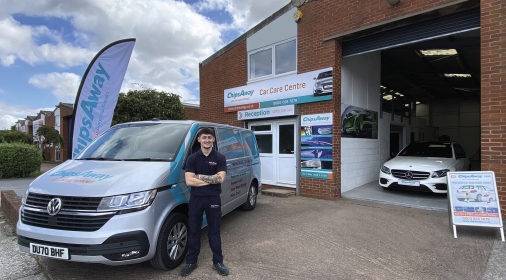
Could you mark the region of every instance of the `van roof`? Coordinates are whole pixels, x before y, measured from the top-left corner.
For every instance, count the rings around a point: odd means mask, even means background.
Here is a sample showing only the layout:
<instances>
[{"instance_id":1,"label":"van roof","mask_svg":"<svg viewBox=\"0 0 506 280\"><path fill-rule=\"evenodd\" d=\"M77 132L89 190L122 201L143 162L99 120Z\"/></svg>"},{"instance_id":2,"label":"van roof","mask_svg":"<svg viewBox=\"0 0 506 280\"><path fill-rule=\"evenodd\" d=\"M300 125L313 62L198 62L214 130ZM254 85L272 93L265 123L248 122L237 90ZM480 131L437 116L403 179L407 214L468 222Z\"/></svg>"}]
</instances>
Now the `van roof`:
<instances>
[{"instance_id":1,"label":"van roof","mask_svg":"<svg viewBox=\"0 0 506 280\"><path fill-rule=\"evenodd\" d=\"M199 126L227 126L242 129L246 129L239 127L231 126L227 124L223 124L208 122L193 120L148 120L144 121L139 121L120 123L123 124L146 123L174 123L191 124L189 125L195 124L199 124Z\"/></svg>"}]
</instances>

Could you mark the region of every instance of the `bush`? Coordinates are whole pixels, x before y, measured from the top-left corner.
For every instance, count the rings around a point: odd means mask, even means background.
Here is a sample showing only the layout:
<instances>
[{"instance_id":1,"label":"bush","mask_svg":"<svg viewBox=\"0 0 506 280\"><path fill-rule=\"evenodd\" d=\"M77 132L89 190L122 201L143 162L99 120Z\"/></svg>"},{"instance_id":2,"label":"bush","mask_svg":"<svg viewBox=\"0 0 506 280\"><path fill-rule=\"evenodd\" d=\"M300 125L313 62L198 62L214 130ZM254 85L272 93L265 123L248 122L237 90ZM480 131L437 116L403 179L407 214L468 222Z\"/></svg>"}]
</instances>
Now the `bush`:
<instances>
[{"instance_id":1,"label":"bush","mask_svg":"<svg viewBox=\"0 0 506 280\"><path fill-rule=\"evenodd\" d=\"M0 131L0 143L21 143L32 144L33 142L33 136L30 134L18 131Z\"/></svg>"},{"instance_id":2,"label":"bush","mask_svg":"<svg viewBox=\"0 0 506 280\"><path fill-rule=\"evenodd\" d=\"M42 163L42 158L39 151L35 146L19 143L0 143L0 178L6 178L27 177L32 173L40 170L40 167Z\"/></svg>"}]
</instances>

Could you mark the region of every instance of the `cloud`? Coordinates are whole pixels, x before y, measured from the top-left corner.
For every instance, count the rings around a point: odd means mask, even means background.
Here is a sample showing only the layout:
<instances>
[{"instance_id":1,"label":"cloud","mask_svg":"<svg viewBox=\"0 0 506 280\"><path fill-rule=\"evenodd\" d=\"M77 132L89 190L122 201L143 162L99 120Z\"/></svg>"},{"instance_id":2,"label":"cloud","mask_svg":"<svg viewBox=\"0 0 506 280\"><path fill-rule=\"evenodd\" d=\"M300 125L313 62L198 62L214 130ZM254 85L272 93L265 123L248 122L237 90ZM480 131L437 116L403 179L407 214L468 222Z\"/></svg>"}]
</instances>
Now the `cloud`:
<instances>
[{"instance_id":1,"label":"cloud","mask_svg":"<svg viewBox=\"0 0 506 280\"><path fill-rule=\"evenodd\" d=\"M18 59L32 65L40 64L46 62L50 62L55 64L60 67L68 67L82 64L91 59L94 54L91 50L73 46L69 43L63 41L60 34L43 26L34 27L22 25L11 17L0 19L0 30L3 30L0 40L0 60L3 66L10 66ZM38 45L34 42L41 37L52 42Z\"/></svg>"},{"instance_id":2,"label":"cloud","mask_svg":"<svg viewBox=\"0 0 506 280\"><path fill-rule=\"evenodd\" d=\"M243 33L287 4L289 0L202 0L191 5L179 0L138 0L134 1L118 0L85 0L79 1L57 0L0 0L0 29L3 33L0 37L0 68L18 67L23 62L40 71L29 79L28 83L36 87L50 89L59 101L73 103L81 79L78 74L72 72L87 65L100 49L114 41L127 38L137 38L136 43L121 91L125 92L131 89L150 88L178 94L183 102L192 103L199 103L199 64L233 39L229 35ZM35 114L42 109L7 105L0 102L0 129L10 127L20 118ZM222 24L214 22L206 16L207 12L228 13L233 21ZM59 28L54 25L42 25L53 19L69 24L64 28ZM46 66L58 66L62 71L53 69L47 70ZM40 103L51 98L41 98ZM30 22L30 17L38 19ZM47 111L55 108L42 108Z\"/></svg>"},{"instance_id":3,"label":"cloud","mask_svg":"<svg viewBox=\"0 0 506 280\"><path fill-rule=\"evenodd\" d=\"M0 101L0 108L2 108L2 113L0 116L0 131L5 129L9 130L11 126L15 124L18 119L23 119L27 117L25 116L31 115L35 115L42 110L49 111L53 111L56 107L36 108L31 108L24 106L14 106L4 103Z\"/></svg>"},{"instance_id":4,"label":"cloud","mask_svg":"<svg viewBox=\"0 0 506 280\"><path fill-rule=\"evenodd\" d=\"M39 88L52 88L52 92L57 98L61 102L67 102L72 103L74 102L81 79L80 76L73 73L61 73L51 72L53 73L42 74L38 74L33 76L29 79L29 83Z\"/></svg>"}]
</instances>

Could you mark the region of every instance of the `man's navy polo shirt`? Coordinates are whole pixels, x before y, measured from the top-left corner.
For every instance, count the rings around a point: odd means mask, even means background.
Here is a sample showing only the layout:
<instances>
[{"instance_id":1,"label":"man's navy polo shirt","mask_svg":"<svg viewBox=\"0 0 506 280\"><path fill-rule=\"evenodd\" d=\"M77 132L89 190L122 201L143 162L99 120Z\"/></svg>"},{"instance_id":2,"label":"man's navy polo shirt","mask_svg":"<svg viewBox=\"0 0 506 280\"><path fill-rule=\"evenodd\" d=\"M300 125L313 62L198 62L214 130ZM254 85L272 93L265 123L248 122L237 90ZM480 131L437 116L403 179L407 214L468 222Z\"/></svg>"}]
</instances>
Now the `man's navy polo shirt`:
<instances>
[{"instance_id":1,"label":"man's navy polo shirt","mask_svg":"<svg viewBox=\"0 0 506 280\"><path fill-rule=\"evenodd\" d=\"M214 175L221 171L227 171L226 162L226 158L220 153L214 150L213 149L207 157L203 154L201 149L188 157L186 164L186 172L191 172L196 174L207 175ZM221 184L210 184L210 185L199 187L191 187L191 195L202 196L221 195Z\"/></svg>"}]
</instances>

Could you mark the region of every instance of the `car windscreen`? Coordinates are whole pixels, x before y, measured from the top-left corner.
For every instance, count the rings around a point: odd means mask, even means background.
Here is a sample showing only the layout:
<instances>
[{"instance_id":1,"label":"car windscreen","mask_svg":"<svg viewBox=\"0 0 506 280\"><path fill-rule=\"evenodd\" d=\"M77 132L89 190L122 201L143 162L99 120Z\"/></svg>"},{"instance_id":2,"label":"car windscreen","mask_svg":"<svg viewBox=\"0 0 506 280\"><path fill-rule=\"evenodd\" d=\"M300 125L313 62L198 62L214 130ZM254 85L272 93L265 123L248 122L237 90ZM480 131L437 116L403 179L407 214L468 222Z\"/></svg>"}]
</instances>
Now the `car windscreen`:
<instances>
[{"instance_id":1,"label":"car windscreen","mask_svg":"<svg viewBox=\"0 0 506 280\"><path fill-rule=\"evenodd\" d=\"M400 152L398 156L402 156L425 157L431 157L452 158L453 156L451 144L430 143L412 143L407 146Z\"/></svg>"},{"instance_id":2,"label":"car windscreen","mask_svg":"<svg viewBox=\"0 0 506 280\"><path fill-rule=\"evenodd\" d=\"M332 77L332 71L325 71L327 72L323 72L319 74L317 78L318 80L321 79L325 78Z\"/></svg>"},{"instance_id":3,"label":"car windscreen","mask_svg":"<svg viewBox=\"0 0 506 280\"><path fill-rule=\"evenodd\" d=\"M106 132L83 151L76 159L87 160L102 160L159 161L173 161L177 154L182 142L188 131L190 125L186 124L154 123L137 123L131 124L117 125Z\"/></svg>"}]
</instances>

